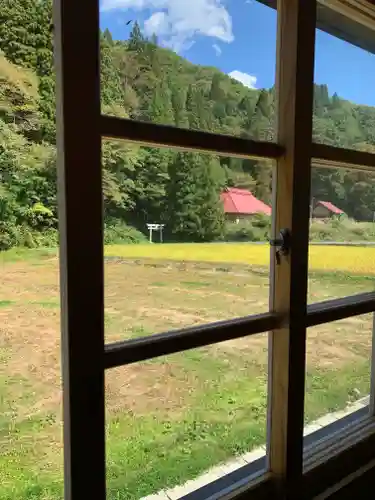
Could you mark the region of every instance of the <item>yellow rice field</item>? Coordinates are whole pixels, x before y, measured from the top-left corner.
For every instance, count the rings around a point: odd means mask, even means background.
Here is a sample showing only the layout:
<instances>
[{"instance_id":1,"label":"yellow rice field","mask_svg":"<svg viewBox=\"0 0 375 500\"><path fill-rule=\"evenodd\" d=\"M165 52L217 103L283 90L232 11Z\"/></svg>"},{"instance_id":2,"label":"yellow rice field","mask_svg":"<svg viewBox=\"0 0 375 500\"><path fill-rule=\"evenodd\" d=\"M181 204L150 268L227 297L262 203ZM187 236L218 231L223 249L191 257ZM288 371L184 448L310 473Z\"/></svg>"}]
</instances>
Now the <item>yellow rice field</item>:
<instances>
[{"instance_id":1,"label":"yellow rice field","mask_svg":"<svg viewBox=\"0 0 375 500\"><path fill-rule=\"evenodd\" d=\"M247 264L258 266L269 266L269 247L265 245L259 245L239 243L221 243L215 244L209 243L207 244L153 244L131 245L115 245L107 246L105 250L106 256L128 258L146 258L166 260L212 262ZM312 246L310 248L310 269L316 270L345 272L354 275L375 275L375 247Z\"/></svg>"}]
</instances>

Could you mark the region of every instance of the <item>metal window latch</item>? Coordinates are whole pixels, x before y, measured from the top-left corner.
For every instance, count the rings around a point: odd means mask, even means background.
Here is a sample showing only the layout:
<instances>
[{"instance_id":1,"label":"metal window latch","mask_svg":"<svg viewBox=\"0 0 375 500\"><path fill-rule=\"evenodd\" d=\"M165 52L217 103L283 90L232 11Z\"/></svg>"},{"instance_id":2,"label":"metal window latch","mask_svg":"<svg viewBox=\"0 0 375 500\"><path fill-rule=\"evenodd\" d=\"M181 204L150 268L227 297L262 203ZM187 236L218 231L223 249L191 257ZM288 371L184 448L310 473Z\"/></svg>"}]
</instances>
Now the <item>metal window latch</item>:
<instances>
[{"instance_id":1,"label":"metal window latch","mask_svg":"<svg viewBox=\"0 0 375 500\"><path fill-rule=\"evenodd\" d=\"M285 256L289 255L291 248L291 233L289 229L281 229L278 238L270 240L270 245L276 247L276 262L278 266L281 261L281 256Z\"/></svg>"}]
</instances>

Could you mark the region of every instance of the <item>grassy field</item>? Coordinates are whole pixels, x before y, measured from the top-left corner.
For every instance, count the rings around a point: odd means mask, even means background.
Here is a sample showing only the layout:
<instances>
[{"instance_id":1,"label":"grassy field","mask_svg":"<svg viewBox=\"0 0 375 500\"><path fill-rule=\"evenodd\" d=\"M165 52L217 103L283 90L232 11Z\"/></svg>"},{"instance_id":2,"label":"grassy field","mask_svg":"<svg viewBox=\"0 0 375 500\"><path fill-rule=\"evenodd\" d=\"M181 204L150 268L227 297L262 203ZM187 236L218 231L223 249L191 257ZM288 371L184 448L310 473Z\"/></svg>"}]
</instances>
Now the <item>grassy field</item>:
<instances>
[{"instance_id":1,"label":"grassy field","mask_svg":"<svg viewBox=\"0 0 375 500\"><path fill-rule=\"evenodd\" d=\"M224 343L109 371L106 378L108 491L110 500L136 499L165 487L181 483L214 465L265 442L267 375L267 334ZM0 499L5 500L56 500L61 498L62 482L61 409L58 261L54 251L17 251L1 255L0 280ZM220 245L156 245L107 247L105 302L106 340L113 341L221 319L266 311L268 307L267 247L246 244ZM343 406L368 392L372 319L367 315L309 329L308 335L306 421ZM312 247L309 300L314 301L372 290L375 271L375 249L328 247Z\"/></svg>"},{"instance_id":2,"label":"grassy field","mask_svg":"<svg viewBox=\"0 0 375 500\"><path fill-rule=\"evenodd\" d=\"M183 261L216 262L246 264L254 266L269 266L269 245L251 244L247 243L213 244L204 244L126 245L113 245L106 248L106 255L127 258L147 258ZM339 271L353 275L375 275L375 249L370 247L353 247L319 246L311 245L310 250L310 270L315 271Z\"/></svg>"}]
</instances>

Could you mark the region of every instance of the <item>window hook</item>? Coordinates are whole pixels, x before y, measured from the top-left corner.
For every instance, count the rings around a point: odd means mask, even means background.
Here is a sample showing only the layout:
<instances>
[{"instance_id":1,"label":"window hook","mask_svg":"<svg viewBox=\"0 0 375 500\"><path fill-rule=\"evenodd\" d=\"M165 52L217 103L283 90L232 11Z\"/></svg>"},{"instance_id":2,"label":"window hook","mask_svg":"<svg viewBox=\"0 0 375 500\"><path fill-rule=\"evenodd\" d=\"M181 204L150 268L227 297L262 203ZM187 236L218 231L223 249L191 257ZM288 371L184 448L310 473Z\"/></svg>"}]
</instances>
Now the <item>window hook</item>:
<instances>
[{"instance_id":1,"label":"window hook","mask_svg":"<svg viewBox=\"0 0 375 500\"><path fill-rule=\"evenodd\" d=\"M287 256L290 254L291 246L291 231L288 229L280 229L279 237L274 239L270 239L269 243L276 248L276 262L278 266L281 261L281 256Z\"/></svg>"}]
</instances>

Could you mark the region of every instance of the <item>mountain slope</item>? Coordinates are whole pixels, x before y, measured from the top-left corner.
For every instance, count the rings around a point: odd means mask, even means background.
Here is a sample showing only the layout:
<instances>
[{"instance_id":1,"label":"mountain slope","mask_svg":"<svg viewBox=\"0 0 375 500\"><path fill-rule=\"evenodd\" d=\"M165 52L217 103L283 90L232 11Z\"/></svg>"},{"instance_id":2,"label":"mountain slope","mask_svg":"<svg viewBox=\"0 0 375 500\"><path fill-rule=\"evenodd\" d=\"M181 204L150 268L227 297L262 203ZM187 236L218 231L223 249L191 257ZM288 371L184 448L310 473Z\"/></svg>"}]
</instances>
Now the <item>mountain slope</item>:
<instances>
[{"instance_id":1,"label":"mountain slope","mask_svg":"<svg viewBox=\"0 0 375 500\"><path fill-rule=\"evenodd\" d=\"M50 0L6 0L0 15L0 114L0 221L3 233L8 235L3 247L18 243L17 234L27 229L36 233L55 229L57 224L56 199L54 96L54 75L52 67L52 33L50 27ZM108 30L101 34L101 76L103 112L146 121L261 140L275 140L275 89L252 90L214 68L194 65L171 51L158 46L156 38L145 39L136 23L128 41L114 41ZM177 154L170 150L140 147L117 141L106 141L103 145L103 193L105 222L111 225L129 224L144 230L146 222L164 221L172 238L209 239L218 237L223 230L223 219L218 203L220 191L227 185L250 188L262 201L270 202L272 162L223 158L207 154ZM313 141L344 147L375 151L375 108L354 104L335 95L330 95L326 85L315 85ZM375 182L369 173L313 169L312 180L312 197L333 202L353 218L372 220L375 210ZM179 219L171 210L172 198L174 206L181 206ZM207 206L205 212L200 209L204 199ZM13 19L18 21L19 29L15 29ZM219 224L212 224L215 216Z\"/></svg>"}]
</instances>

